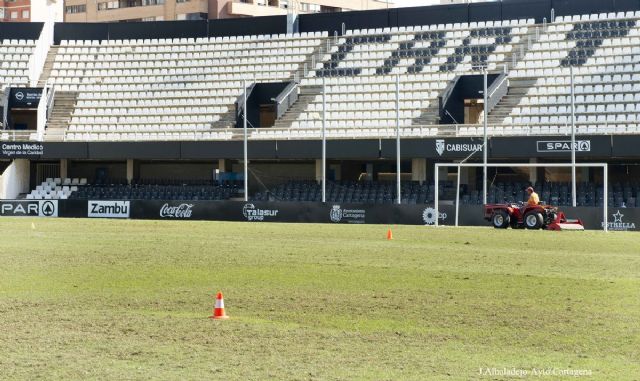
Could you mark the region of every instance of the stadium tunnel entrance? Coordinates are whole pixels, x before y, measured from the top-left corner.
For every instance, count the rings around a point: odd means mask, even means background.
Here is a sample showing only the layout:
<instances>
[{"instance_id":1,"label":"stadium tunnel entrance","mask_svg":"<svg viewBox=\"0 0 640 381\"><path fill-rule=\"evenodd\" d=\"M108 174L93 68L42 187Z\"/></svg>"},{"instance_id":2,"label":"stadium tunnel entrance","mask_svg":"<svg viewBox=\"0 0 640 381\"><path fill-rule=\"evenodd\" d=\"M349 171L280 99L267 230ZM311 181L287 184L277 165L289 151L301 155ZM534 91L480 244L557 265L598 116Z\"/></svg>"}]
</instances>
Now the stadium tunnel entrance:
<instances>
[{"instance_id":1,"label":"stadium tunnel entrance","mask_svg":"<svg viewBox=\"0 0 640 381\"><path fill-rule=\"evenodd\" d=\"M42 88L12 88L8 87L5 91L2 110L3 124L6 120L5 130L36 131L38 128L38 109L43 90Z\"/></svg>"},{"instance_id":2,"label":"stadium tunnel entrance","mask_svg":"<svg viewBox=\"0 0 640 381\"><path fill-rule=\"evenodd\" d=\"M298 96L297 85L293 80L289 82L261 83L254 83L247 87L247 98L246 102L247 108L247 128L260 128L273 127L277 119L281 117L296 101ZM235 101L236 119L236 127L241 128L244 126L244 93Z\"/></svg>"},{"instance_id":3,"label":"stadium tunnel entrance","mask_svg":"<svg viewBox=\"0 0 640 381\"><path fill-rule=\"evenodd\" d=\"M484 75L463 75L455 78L444 91L442 96L439 97L440 111L440 120L441 124L477 124L482 123L483 119L484 101ZM492 88L500 84L503 75L499 74L488 74L487 79L487 84L490 95L492 92Z\"/></svg>"}]
</instances>

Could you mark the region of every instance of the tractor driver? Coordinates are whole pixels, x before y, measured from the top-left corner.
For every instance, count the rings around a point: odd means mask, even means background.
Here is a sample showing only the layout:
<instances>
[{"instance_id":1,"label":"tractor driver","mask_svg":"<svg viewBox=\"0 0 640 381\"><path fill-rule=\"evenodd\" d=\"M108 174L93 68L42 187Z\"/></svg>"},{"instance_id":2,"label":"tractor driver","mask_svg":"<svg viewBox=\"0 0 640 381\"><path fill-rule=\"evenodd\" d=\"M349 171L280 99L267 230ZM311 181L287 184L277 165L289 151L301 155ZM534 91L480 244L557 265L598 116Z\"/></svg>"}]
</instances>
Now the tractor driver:
<instances>
[{"instance_id":1,"label":"tractor driver","mask_svg":"<svg viewBox=\"0 0 640 381\"><path fill-rule=\"evenodd\" d=\"M539 205L540 201L538 195L531 186L526 189L526 190L529 195L529 198L527 202L527 206L535 206Z\"/></svg>"}]
</instances>

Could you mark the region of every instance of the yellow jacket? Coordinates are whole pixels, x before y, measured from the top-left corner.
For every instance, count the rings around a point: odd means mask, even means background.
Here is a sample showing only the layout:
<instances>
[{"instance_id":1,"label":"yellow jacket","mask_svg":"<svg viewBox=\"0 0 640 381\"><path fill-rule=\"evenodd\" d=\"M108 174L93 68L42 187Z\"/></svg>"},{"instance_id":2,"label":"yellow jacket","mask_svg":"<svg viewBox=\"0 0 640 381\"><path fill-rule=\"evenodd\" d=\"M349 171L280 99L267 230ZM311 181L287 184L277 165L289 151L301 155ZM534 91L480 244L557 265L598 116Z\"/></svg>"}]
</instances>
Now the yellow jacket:
<instances>
[{"instance_id":1,"label":"yellow jacket","mask_svg":"<svg viewBox=\"0 0 640 381\"><path fill-rule=\"evenodd\" d=\"M534 206L539 205L540 202L538 194L536 192L532 192L530 195L530 196L527 203L530 206Z\"/></svg>"}]
</instances>

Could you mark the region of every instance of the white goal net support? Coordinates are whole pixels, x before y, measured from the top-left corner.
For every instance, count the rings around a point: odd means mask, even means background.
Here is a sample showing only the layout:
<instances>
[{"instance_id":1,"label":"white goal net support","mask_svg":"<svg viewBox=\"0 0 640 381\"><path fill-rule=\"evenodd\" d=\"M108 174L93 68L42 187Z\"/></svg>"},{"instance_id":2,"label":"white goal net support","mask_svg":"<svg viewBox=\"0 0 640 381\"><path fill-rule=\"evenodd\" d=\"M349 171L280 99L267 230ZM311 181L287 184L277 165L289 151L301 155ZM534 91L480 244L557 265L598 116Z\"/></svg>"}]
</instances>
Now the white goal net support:
<instances>
[{"instance_id":1,"label":"white goal net support","mask_svg":"<svg viewBox=\"0 0 640 381\"><path fill-rule=\"evenodd\" d=\"M605 232L608 231L608 163L577 163L573 164L555 163L492 163L486 165L486 168L581 168L601 168L603 172L603 221L602 225ZM485 164L481 163L435 163L434 181L435 185L434 194L434 202L435 216L439 216L439 168L457 168L457 181L455 207L455 227L459 226L460 184L460 180L461 168L469 167L472 168L484 168ZM435 218L435 226L439 225L439 218ZM483 188L483 193L486 192L486 184ZM576 181L575 176L572 181ZM574 185L573 189L576 189Z\"/></svg>"}]
</instances>

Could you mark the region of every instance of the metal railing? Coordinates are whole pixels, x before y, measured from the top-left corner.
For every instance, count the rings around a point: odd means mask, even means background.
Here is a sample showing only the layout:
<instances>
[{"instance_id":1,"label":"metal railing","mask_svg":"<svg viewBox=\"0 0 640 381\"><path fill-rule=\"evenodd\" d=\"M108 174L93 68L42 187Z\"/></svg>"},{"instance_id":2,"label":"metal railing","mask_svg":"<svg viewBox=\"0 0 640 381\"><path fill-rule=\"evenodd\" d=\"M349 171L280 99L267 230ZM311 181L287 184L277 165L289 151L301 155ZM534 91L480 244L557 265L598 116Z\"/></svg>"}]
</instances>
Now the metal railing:
<instances>
[{"instance_id":1,"label":"metal railing","mask_svg":"<svg viewBox=\"0 0 640 381\"><path fill-rule=\"evenodd\" d=\"M244 99L244 93L241 93L237 98L235 104L236 112L235 116L236 120L241 119L242 119L243 115ZM250 96L255 87L256 84L255 81L249 85L246 90L246 96L248 100Z\"/></svg>"},{"instance_id":2,"label":"metal railing","mask_svg":"<svg viewBox=\"0 0 640 381\"><path fill-rule=\"evenodd\" d=\"M440 120L444 119L447 115L457 124L455 120L447 110L446 107L448 101L456 87L457 84L461 77L461 76L457 75L454 79L451 80L443 92L441 96L439 96L439 108Z\"/></svg>"},{"instance_id":3,"label":"metal railing","mask_svg":"<svg viewBox=\"0 0 640 381\"><path fill-rule=\"evenodd\" d=\"M488 94L488 98L487 111L489 113L497 106L500 101L508 92L508 74L502 73L493 83L487 90Z\"/></svg>"},{"instance_id":4,"label":"metal railing","mask_svg":"<svg viewBox=\"0 0 640 381\"><path fill-rule=\"evenodd\" d=\"M2 130L0 133L0 141L31 141L35 142L39 141L38 134L36 130L30 130L26 131L22 130Z\"/></svg>"},{"instance_id":5,"label":"metal railing","mask_svg":"<svg viewBox=\"0 0 640 381\"><path fill-rule=\"evenodd\" d=\"M275 98L276 106L276 117L279 118L283 116L292 105L296 102L298 98L298 94L297 90L299 85L294 81L289 83L287 87Z\"/></svg>"},{"instance_id":6,"label":"metal railing","mask_svg":"<svg viewBox=\"0 0 640 381\"><path fill-rule=\"evenodd\" d=\"M53 109L55 99L55 95L56 89L54 85L50 85L52 86L47 86L48 89L47 94L47 118L46 116L47 122L48 122L51 117L51 116Z\"/></svg>"},{"instance_id":7,"label":"metal railing","mask_svg":"<svg viewBox=\"0 0 640 381\"><path fill-rule=\"evenodd\" d=\"M294 82L290 82L288 86L284 89L282 93L278 95L275 99L277 103L282 103L292 92L298 88L298 84Z\"/></svg>"},{"instance_id":8,"label":"metal railing","mask_svg":"<svg viewBox=\"0 0 640 381\"><path fill-rule=\"evenodd\" d=\"M11 85L12 84L8 84L4 87L0 88L0 96L2 96L2 111L3 109L2 117L2 122L3 128L7 128L8 124L9 125L8 121L8 117L9 113L8 110L9 100L9 96Z\"/></svg>"},{"instance_id":9,"label":"metal railing","mask_svg":"<svg viewBox=\"0 0 640 381\"><path fill-rule=\"evenodd\" d=\"M243 130L231 127L187 131L178 129L168 129L153 132L131 131L106 132L94 131L47 131L43 141L188 141L186 140L203 141L213 140L220 141L243 140ZM432 138L483 137L483 124L462 124L460 125L412 125L400 127L400 135L404 138ZM568 125L521 125L489 124L487 128L489 137L528 136L570 136L572 128ZM248 132L248 140L320 140L322 135L322 128L298 127L276 128L259 128L249 127ZM374 127L356 127L326 128L327 139L396 139L396 126L386 125ZM607 125L583 123L577 127L578 133L591 135L640 134L640 123L623 129ZM37 130L21 131L4 130L0 132L0 141L38 141ZM74 134L74 138L70 138L70 134Z\"/></svg>"}]
</instances>

